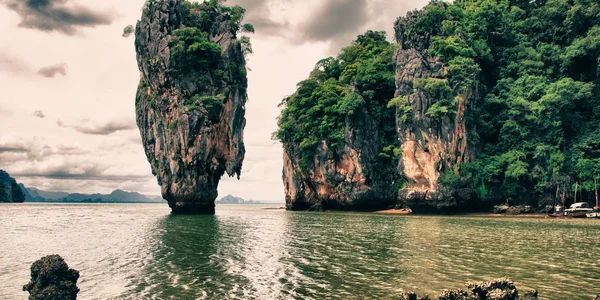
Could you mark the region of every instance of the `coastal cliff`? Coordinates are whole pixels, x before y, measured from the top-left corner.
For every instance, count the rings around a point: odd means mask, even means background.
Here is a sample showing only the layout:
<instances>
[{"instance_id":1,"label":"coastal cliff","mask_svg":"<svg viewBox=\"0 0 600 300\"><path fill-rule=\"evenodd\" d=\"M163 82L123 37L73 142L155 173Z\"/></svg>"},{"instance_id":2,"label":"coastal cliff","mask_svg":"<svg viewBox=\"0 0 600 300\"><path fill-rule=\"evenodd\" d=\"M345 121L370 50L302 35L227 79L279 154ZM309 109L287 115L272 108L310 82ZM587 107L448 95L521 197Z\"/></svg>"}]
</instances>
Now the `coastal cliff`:
<instances>
[{"instance_id":1,"label":"coastal cliff","mask_svg":"<svg viewBox=\"0 0 600 300\"><path fill-rule=\"evenodd\" d=\"M330 209L353 210L371 210L395 205L395 184L398 178L394 173L397 160L396 138L393 111L385 107L395 91L392 61L395 46L386 41L385 33L370 31L359 37L336 58L331 57L318 62L309 79L298 84L298 91L281 102L285 107L279 120L279 129L276 136L283 143L284 153L283 178L287 208L294 210L317 210Z\"/></svg>"},{"instance_id":2,"label":"coastal cliff","mask_svg":"<svg viewBox=\"0 0 600 300\"><path fill-rule=\"evenodd\" d=\"M253 30L251 26L239 24L243 18L244 9L238 6L232 7L221 6L215 1L192 3L181 0L147 1L135 31L135 45L140 73L140 81L136 97L136 109L137 121L147 158L160 185L163 198L168 201L173 213L192 214L214 214L214 201L217 196L217 187L221 177L225 172L230 176L240 176L245 150L243 142L243 130L245 126L245 109L247 81L244 54L245 40L238 40L237 35L242 28Z\"/></svg>"},{"instance_id":3,"label":"coastal cliff","mask_svg":"<svg viewBox=\"0 0 600 300\"><path fill-rule=\"evenodd\" d=\"M424 211L465 210L467 206L473 206L472 200L476 200L476 195L469 189L454 189L446 188L438 183L439 178L446 172L458 173L461 163L472 161L474 156L468 141L468 133L465 115L479 97L478 89L477 72L471 72L468 85L458 86L453 83L449 75L448 65L441 60L439 56L432 55L432 37L443 34L442 19L433 20L428 23L428 27L419 34L415 34L415 27L426 18L431 10L447 10L447 4L442 2L434 2L424 9L410 12L404 17L399 17L395 24L395 32L398 48L394 56L396 68L395 74L397 103L396 107L398 138L401 143L402 155L397 170L408 183L398 194L399 206L409 207L414 211Z\"/></svg>"},{"instance_id":4,"label":"coastal cliff","mask_svg":"<svg viewBox=\"0 0 600 300\"><path fill-rule=\"evenodd\" d=\"M15 202L22 203L25 199L25 195L17 183L15 179L11 177L6 171L0 170L0 202Z\"/></svg>"},{"instance_id":5,"label":"coastal cliff","mask_svg":"<svg viewBox=\"0 0 600 300\"><path fill-rule=\"evenodd\" d=\"M425 7L398 18L395 24L396 44L386 46L379 37L386 34L369 31L342 50L338 57L320 60L308 79L299 83L296 92L281 103L283 107L276 136L283 144L284 156L283 180L289 209L357 209L372 210L387 206L429 213L453 213L480 210L491 211L494 205L521 205L544 208L555 203L570 204L576 199L592 202L596 198L600 176L600 75L598 61L600 54L600 6L594 2L502 2L462 1L454 2L432 1Z\"/></svg>"}]
</instances>

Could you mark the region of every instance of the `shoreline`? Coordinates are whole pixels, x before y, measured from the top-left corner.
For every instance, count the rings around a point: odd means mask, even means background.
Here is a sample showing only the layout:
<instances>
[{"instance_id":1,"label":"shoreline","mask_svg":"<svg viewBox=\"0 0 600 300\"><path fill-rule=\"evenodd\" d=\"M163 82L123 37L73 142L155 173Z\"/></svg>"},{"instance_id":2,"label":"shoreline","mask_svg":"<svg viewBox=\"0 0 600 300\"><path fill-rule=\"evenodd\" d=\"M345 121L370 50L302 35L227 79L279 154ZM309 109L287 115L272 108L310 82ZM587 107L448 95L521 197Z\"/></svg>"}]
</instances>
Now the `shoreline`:
<instances>
[{"instance_id":1,"label":"shoreline","mask_svg":"<svg viewBox=\"0 0 600 300\"><path fill-rule=\"evenodd\" d=\"M409 209L389 209L385 210L374 211L370 213L382 215L402 215L425 216L449 216L472 217L499 218L547 218L547 214L539 213L510 214L497 214L484 212L472 213L446 214L420 214L414 213Z\"/></svg>"}]
</instances>

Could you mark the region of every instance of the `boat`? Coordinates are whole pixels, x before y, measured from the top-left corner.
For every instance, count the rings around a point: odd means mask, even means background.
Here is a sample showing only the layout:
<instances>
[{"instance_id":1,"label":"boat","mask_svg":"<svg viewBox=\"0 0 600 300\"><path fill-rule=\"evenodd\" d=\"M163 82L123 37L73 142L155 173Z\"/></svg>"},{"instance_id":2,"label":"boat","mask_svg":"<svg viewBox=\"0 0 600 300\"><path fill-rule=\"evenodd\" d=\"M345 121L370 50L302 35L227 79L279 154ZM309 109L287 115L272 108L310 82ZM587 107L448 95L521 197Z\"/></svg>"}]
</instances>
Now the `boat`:
<instances>
[{"instance_id":1,"label":"boat","mask_svg":"<svg viewBox=\"0 0 600 300\"><path fill-rule=\"evenodd\" d=\"M600 212L590 212L592 213L587 213L586 216L588 218L600 218Z\"/></svg>"},{"instance_id":2,"label":"boat","mask_svg":"<svg viewBox=\"0 0 600 300\"><path fill-rule=\"evenodd\" d=\"M569 209L565 209L565 216L575 218L583 218L587 217L587 215L592 213L596 213L593 208L589 207L588 203L586 202L578 202L573 204L572 204Z\"/></svg>"},{"instance_id":3,"label":"boat","mask_svg":"<svg viewBox=\"0 0 600 300\"><path fill-rule=\"evenodd\" d=\"M598 205L593 208L595 210L585 215L589 218L600 218L600 205L599 207Z\"/></svg>"}]
</instances>

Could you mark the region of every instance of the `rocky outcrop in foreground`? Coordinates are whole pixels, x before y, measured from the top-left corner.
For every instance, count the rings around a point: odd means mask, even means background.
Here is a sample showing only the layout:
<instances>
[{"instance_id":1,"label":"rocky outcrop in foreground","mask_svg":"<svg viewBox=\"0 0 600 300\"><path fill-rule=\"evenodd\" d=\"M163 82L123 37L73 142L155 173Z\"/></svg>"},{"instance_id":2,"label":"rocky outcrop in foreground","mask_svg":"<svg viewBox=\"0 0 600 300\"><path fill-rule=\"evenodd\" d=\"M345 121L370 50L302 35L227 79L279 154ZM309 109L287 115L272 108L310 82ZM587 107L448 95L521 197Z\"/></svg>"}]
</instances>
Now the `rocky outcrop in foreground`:
<instances>
[{"instance_id":1,"label":"rocky outcrop in foreground","mask_svg":"<svg viewBox=\"0 0 600 300\"><path fill-rule=\"evenodd\" d=\"M76 300L79 289L76 285L79 276L79 272L73 269L69 269L63 258L58 255L50 255L42 258L31 265L31 281L27 284L23 286L23 290L30 293L29 300Z\"/></svg>"},{"instance_id":2,"label":"rocky outcrop in foreground","mask_svg":"<svg viewBox=\"0 0 600 300\"><path fill-rule=\"evenodd\" d=\"M11 177L6 171L0 170L0 202L25 202L25 195L17 183L15 179Z\"/></svg>"},{"instance_id":3,"label":"rocky outcrop in foreground","mask_svg":"<svg viewBox=\"0 0 600 300\"><path fill-rule=\"evenodd\" d=\"M457 289L459 290L444 290L436 299L445 300L529 300L538 299L538 293L536 290L528 291L520 295L514 284L510 279L501 278L489 281L469 283L467 283L467 290ZM399 300L416 300L418 299L425 300L433 299L428 296L419 297L414 293L409 292L400 294Z\"/></svg>"},{"instance_id":4,"label":"rocky outcrop in foreground","mask_svg":"<svg viewBox=\"0 0 600 300\"><path fill-rule=\"evenodd\" d=\"M229 176L240 175L244 156L243 131L245 125L246 79L245 61L241 45L236 36L244 9L223 7L215 1L203 3L192 3L181 0L147 1L135 30L137 59L141 76L136 98L136 109L137 121L147 158L161 188L163 198L167 200L173 213L194 214L213 214L218 183L225 171Z\"/></svg>"}]
</instances>

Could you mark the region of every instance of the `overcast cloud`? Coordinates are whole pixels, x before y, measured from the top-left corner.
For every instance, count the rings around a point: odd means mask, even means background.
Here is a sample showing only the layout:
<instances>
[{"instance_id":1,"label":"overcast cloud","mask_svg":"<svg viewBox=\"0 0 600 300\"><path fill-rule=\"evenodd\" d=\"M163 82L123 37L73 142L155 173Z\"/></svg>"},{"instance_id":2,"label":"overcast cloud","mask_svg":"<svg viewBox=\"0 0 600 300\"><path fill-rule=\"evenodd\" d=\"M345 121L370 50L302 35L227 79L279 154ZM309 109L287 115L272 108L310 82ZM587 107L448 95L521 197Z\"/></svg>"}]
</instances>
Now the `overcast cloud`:
<instances>
[{"instance_id":1,"label":"overcast cloud","mask_svg":"<svg viewBox=\"0 0 600 300\"><path fill-rule=\"evenodd\" d=\"M135 94L139 79L133 38L122 38L123 28L136 22L140 15L144 0L0 0L0 122L0 166L25 185L51 191L106 193L120 189L158 196L160 190L145 156L135 121ZM246 153L241 180L224 176L219 186L219 196L231 194L247 199L283 202L282 165L281 144L270 139L280 110L277 106L284 97L294 92L297 84L308 76L318 60L337 54L339 50L368 29L388 31L390 39L393 23L397 17L426 4L425 0L228 0L229 5L243 5L247 10L245 22L253 24L257 32L250 35L254 53L249 58L248 88L249 100L246 106L247 125L244 134Z\"/></svg>"},{"instance_id":2,"label":"overcast cloud","mask_svg":"<svg viewBox=\"0 0 600 300\"><path fill-rule=\"evenodd\" d=\"M70 35L77 33L80 27L94 27L100 25L108 25L112 23L113 16L109 13L105 12L94 11L80 4L74 3L68 0L2 0L2 4L6 5L9 9L15 12L20 16L21 20L17 26L25 28L49 32L55 31Z\"/></svg>"},{"instance_id":3,"label":"overcast cloud","mask_svg":"<svg viewBox=\"0 0 600 300\"><path fill-rule=\"evenodd\" d=\"M79 122L83 124L66 125L62 121L58 120L56 124L60 127L71 128L80 133L92 135L109 135L121 131L132 130L137 129L137 125L134 121L130 119L124 120L116 120L110 121L104 124L97 125L89 124L89 121L85 121Z\"/></svg>"}]
</instances>

